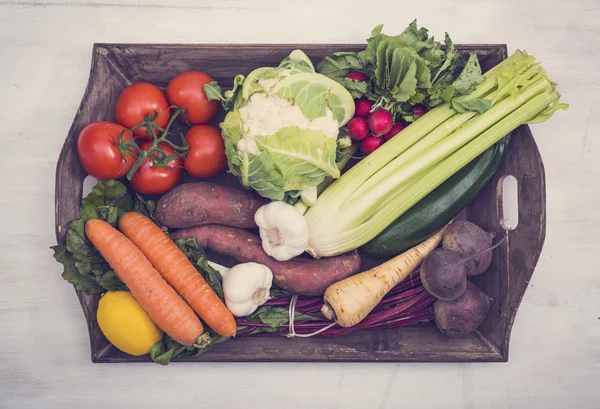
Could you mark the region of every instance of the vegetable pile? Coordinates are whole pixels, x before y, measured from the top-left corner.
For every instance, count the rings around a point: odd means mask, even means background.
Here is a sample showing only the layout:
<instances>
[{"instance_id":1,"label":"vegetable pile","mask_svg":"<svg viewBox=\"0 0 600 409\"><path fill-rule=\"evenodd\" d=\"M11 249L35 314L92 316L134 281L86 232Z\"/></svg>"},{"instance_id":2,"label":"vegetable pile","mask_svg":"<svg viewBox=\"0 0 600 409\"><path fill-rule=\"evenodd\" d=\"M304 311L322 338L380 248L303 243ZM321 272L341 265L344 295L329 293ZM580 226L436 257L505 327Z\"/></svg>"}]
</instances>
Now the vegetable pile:
<instances>
[{"instance_id":1,"label":"vegetable pile","mask_svg":"<svg viewBox=\"0 0 600 409\"><path fill-rule=\"evenodd\" d=\"M117 349L131 355L149 355L157 363L199 356L234 337L259 336L335 336L434 321L442 334L452 337L467 336L482 325L494 301L472 282L474 275L492 274L493 250L502 239L457 215L477 197L503 162L512 131L522 124L542 122L567 105L559 103L557 88L534 57L520 51L483 74L476 54L457 51L448 34L441 45L414 21L398 36L389 36L376 26L361 52L334 52L315 65L302 50L294 50L275 67L263 67L234 76L232 89L225 90L206 73L191 71L177 74L164 90L144 81L125 87L115 105L114 122L99 121L88 124L79 134L78 151L81 166L99 181L81 203L80 217L68 226L65 245L53 246L55 259L64 266L63 278L80 291L101 295L97 315L100 330ZM381 258L379 265L364 267L363 257ZM225 114L218 126L214 123L221 108Z\"/></svg>"}]
</instances>

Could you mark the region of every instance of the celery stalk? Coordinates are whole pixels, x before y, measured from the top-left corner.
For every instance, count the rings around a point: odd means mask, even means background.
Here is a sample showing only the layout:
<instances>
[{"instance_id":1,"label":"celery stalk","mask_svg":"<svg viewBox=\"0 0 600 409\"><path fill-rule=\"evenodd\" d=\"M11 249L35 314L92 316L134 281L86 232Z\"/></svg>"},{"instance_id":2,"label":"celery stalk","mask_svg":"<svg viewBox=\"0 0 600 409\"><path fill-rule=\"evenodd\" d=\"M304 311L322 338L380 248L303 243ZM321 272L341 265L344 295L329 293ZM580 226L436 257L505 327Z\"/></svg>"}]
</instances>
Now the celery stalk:
<instances>
[{"instance_id":1,"label":"celery stalk","mask_svg":"<svg viewBox=\"0 0 600 409\"><path fill-rule=\"evenodd\" d=\"M395 197L394 206L390 206L389 211L381 211L368 221L357 227L340 234L336 234L334 239L319 244L319 255L325 256L344 253L365 244L382 231L397 218L464 166L506 135L521 125L533 119L549 107L552 103L557 103L559 96L552 88L547 91L534 97L522 106L490 128L468 144L442 161L415 183Z\"/></svg>"},{"instance_id":2,"label":"celery stalk","mask_svg":"<svg viewBox=\"0 0 600 409\"><path fill-rule=\"evenodd\" d=\"M359 196L344 205L338 215L338 229L342 231L356 226L365 221L374 210L381 207L381 202L392 194L396 194L399 186L412 180L433 167L442 160L463 146L500 120L508 115L536 95L551 87L551 83L543 77L539 77L537 81L527 87L515 96L506 98L498 103L485 113L474 117L468 113L458 115L445 122L420 141L421 145L427 138L431 139L422 149L416 150L419 155L409 155L410 150L390 163L373 177L374 182L369 184L370 188L365 191ZM454 132L457 127L454 122L462 124L461 128ZM418 148L414 145L411 149Z\"/></svg>"},{"instance_id":3,"label":"celery stalk","mask_svg":"<svg viewBox=\"0 0 600 409\"><path fill-rule=\"evenodd\" d=\"M551 81L533 57L519 51L484 75L486 79L470 94L457 99L465 101L484 98L492 101L492 108L481 114L470 113L457 114L448 103L432 110L406 129L386 143L384 148L376 151L360 162L338 179L320 195L315 206L308 210L306 218L309 229L309 252L317 257L337 255L359 247L373 238L432 190L516 127L527 122L540 122L549 118L555 110L566 106L556 102L558 96Z\"/></svg>"},{"instance_id":4,"label":"celery stalk","mask_svg":"<svg viewBox=\"0 0 600 409\"><path fill-rule=\"evenodd\" d=\"M351 144L351 145L341 150L348 154L336 164L339 170L342 171L346 166L352 157L358 150L358 144ZM335 180L332 176L327 176L317 187L317 194L319 195ZM305 204L302 200L298 200L294 205L297 211L303 215L309 210L309 206Z\"/></svg>"}]
</instances>

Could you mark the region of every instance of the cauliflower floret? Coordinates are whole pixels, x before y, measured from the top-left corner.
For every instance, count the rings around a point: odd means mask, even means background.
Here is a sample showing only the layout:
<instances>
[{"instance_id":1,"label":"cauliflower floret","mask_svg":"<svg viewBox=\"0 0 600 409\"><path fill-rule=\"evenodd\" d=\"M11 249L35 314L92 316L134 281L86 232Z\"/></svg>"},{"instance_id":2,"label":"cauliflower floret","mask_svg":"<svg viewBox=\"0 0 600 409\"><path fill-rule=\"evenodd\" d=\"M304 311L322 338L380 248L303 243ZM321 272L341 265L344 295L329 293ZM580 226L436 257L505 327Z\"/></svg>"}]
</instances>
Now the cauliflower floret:
<instances>
[{"instance_id":1,"label":"cauliflower floret","mask_svg":"<svg viewBox=\"0 0 600 409\"><path fill-rule=\"evenodd\" d=\"M326 115L322 117L316 118L312 120L308 128L312 130L320 130L326 135L335 139L338 135L339 131L339 126L337 120L334 119L332 111L326 107Z\"/></svg>"},{"instance_id":2,"label":"cauliflower floret","mask_svg":"<svg viewBox=\"0 0 600 409\"><path fill-rule=\"evenodd\" d=\"M262 135L272 135L278 132L282 128L285 126L282 123L282 115L273 114L265 116L261 122Z\"/></svg>"},{"instance_id":3,"label":"cauliflower floret","mask_svg":"<svg viewBox=\"0 0 600 409\"><path fill-rule=\"evenodd\" d=\"M261 122L259 119L249 119L244 122L244 134L243 136L253 137L260 134Z\"/></svg>"},{"instance_id":4,"label":"cauliflower floret","mask_svg":"<svg viewBox=\"0 0 600 409\"><path fill-rule=\"evenodd\" d=\"M320 130L327 136L335 139L338 135L338 123L330 109L326 108L326 115L312 120L304 116L300 107L287 100L276 95L271 95L264 93L255 93L250 98L246 106L239 108L240 117L243 122L243 133L242 138L237 145L238 153L247 152L255 155L260 153L255 141L255 136L271 135L276 134L281 128L296 126L302 129Z\"/></svg>"},{"instance_id":5,"label":"cauliflower floret","mask_svg":"<svg viewBox=\"0 0 600 409\"><path fill-rule=\"evenodd\" d=\"M288 107L292 105L292 103L286 99L275 96L275 104L280 107L282 108L284 107Z\"/></svg>"},{"instance_id":6,"label":"cauliflower floret","mask_svg":"<svg viewBox=\"0 0 600 409\"><path fill-rule=\"evenodd\" d=\"M248 111L247 112L248 118L253 119L257 119L262 120L265 116L278 115L280 109L268 95L263 93L256 93L252 95L248 104L246 107Z\"/></svg>"},{"instance_id":7,"label":"cauliflower floret","mask_svg":"<svg viewBox=\"0 0 600 409\"><path fill-rule=\"evenodd\" d=\"M238 141L237 148L238 152L246 152L251 154L256 155L260 154L260 151L258 147L254 138L252 137L244 137Z\"/></svg>"},{"instance_id":8,"label":"cauliflower floret","mask_svg":"<svg viewBox=\"0 0 600 409\"><path fill-rule=\"evenodd\" d=\"M302 112L300 107L295 105L289 105L291 106L284 107L280 109L280 114L282 118L282 123L284 127L298 126L300 128L305 129L309 128L310 120L304 116Z\"/></svg>"}]
</instances>

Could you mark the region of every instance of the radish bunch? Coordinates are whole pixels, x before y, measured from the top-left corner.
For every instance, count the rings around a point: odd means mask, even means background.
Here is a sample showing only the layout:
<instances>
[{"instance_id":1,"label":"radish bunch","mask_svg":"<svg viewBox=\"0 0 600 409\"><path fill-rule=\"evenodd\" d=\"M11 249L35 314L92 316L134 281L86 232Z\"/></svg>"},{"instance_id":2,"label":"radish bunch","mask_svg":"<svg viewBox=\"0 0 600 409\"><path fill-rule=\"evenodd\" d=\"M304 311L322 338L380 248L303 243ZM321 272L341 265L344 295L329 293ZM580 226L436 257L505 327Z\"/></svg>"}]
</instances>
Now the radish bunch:
<instances>
[{"instance_id":1,"label":"radish bunch","mask_svg":"<svg viewBox=\"0 0 600 409\"><path fill-rule=\"evenodd\" d=\"M405 128L407 124L400 120L394 123L393 117L389 111L383 108L373 109L373 102L364 97L359 99L355 99L355 112L354 117L346 124L346 129L352 139L360 142L360 147L362 152L367 155L374 151ZM356 81L363 82L368 81L368 77L364 74L359 72L349 72L346 77ZM418 105L413 108L413 114L418 117L422 116L426 111L426 107L422 105Z\"/></svg>"}]
</instances>

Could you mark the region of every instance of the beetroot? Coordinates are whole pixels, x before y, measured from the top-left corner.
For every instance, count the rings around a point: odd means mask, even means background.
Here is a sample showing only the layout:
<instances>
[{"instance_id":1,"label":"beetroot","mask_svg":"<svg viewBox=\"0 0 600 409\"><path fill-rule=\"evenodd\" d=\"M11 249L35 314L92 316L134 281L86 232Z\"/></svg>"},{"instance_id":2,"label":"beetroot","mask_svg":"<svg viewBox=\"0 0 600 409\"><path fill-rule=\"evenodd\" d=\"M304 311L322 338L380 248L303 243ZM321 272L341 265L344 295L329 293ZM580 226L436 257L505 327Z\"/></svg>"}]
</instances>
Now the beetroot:
<instances>
[{"instance_id":1,"label":"beetroot","mask_svg":"<svg viewBox=\"0 0 600 409\"><path fill-rule=\"evenodd\" d=\"M350 120L346 126L346 129L353 140L361 141L367 137L369 132L367 123L365 119L360 117L355 117Z\"/></svg>"},{"instance_id":2,"label":"beetroot","mask_svg":"<svg viewBox=\"0 0 600 409\"><path fill-rule=\"evenodd\" d=\"M364 74L360 72L358 72L354 71L356 72L351 72L346 75L347 78L361 82L366 82L368 79L368 77Z\"/></svg>"},{"instance_id":3,"label":"beetroot","mask_svg":"<svg viewBox=\"0 0 600 409\"><path fill-rule=\"evenodd\" d=\"M476 225L467 221L462 220L453 223L449 226L443 237L443 248L458 253L465 261L466 273L471 276L480 274L488 269L492 261L492 243L495 233L488 233Z\"/></svg>"},{"instance_id":4,"label":"beetroot","mask_svg":"<svg viewBox=\"0 0 600 409\"><path fill-rule=\"evenodd\" d=\"M458 299L451 301L437 300L434 304L434 313L436 325L444 335L452 337L459 337L468 335L481 325L490 309L491 300L486 294L473 284L469 282L464 293Z\"/></svg>"},{"instance_id":5,"label":"beetroot","mask_svg":"<svg viewBox=\"0 0 600 409\"><path fill-rule=\"evenodd\" d=\"M420 269L420 274L422 282L426 290L432 295L439 299L450 301L456 299L462 295L465 290L467 283L464 261L458 253L448 250L440 249L432 252L423 262Z\"/></svg>"},{"instance_id":6,"label":"beetroot","mask_svg":"<svg viewBox=\"0 0 600 409\"><path fill-rule=\"evenodd\" d=\"M420 117L426 114L427 113L427 109L424 105L420 104L413 106L412 111L413 115Z\"/></svg>"},{"instance_id":7,"label":"beetroot","mask_svg":"<svg viewBox=\"0 0 600 409\"><path fill-rule=\"evenodd\" d=\"M360 147L362 152L366 155L370 154L371 153L380 147L383 143L383 142L382 138L374 136L369 136L362 140Z\"/></svg>"},{"instance_id":8,"label":"beetroot","mask_svg":"<svg viewBox=\"0 0 600 409\"><path fill-rule=\"evenodd\" d=\"M355 112L354 116L357 117L367 118L369 116L372 106L372 102L365 98L355 99Z\"/></svg>"},{"instance_id":9,"label":"beetroot","mask_svg":"<svg viewBox=\"0 0 600 409\"><path fill-rule=\"evenodd\" d=\"M387 141L396 135L406 127L406 126L403 122L399 121L400 122L395 123L389 132L386 133L383 137L385 141Z\"/></svg>"},{"instance_id":10,"label":"beetroot","mask_svg":"<svg viewBox=\"0 0 600 409\"><path fill-rule=\"evenodd\" d=\"M369 128L374 136L381 136L387 133L392 129L393 125L393 120L392 116L389 111L380 108L372 112L367 119Z\"/></svg>"}]
</instances>

